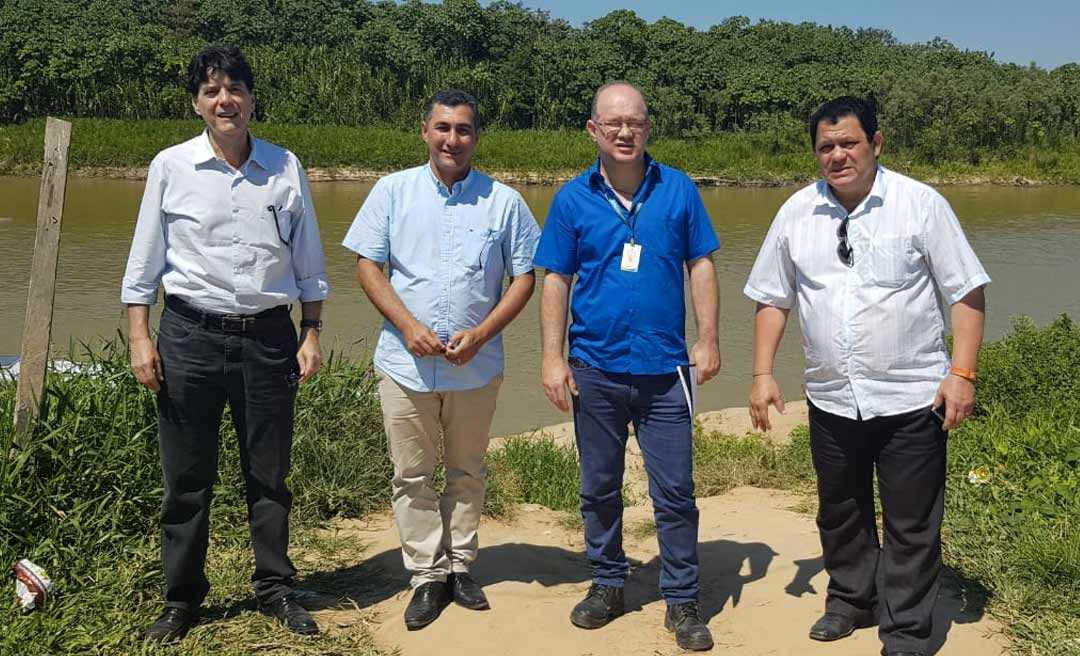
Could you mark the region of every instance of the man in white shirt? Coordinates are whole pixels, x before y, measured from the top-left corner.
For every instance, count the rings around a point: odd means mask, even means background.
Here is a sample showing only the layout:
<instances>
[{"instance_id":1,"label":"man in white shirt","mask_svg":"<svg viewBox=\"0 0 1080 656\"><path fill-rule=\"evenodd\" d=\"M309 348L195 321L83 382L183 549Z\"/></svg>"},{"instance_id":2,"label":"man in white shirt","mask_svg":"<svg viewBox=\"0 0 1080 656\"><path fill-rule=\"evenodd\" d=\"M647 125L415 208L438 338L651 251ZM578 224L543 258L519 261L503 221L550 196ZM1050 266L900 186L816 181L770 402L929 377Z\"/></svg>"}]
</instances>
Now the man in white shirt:
<instances>
[{"instance_id":1,"label":"man in white shirt","mask_svg":"<svg viewBox=\"0 0 1080 656\"><path fill-rule=\"evenodd\" d=\"M982 342L985 307L983 288L990 280L967 241L949 204L934 189L878 165L883 142L873 106L859 98L843 97L825 103L810 119L810 135L823 179L795 193L777 212L743 292L757 303L750 412L754 427L769 430L769 405L783 412L783 398L772 372L775 354L791 307L797 302L805 352L812 455L818 478L819 510L817 519L829 583L825 613L809 631L813 640L836 640L877 622L886 656L925 656L939 582L947 431L959 425L973 410L978 352ZM880 548L874 513L873 478L876 470L884 520L884 545ZM952 363L946 350L943 306L948 304L954 340Z\"/></svg>"},{"instance_id":2,"label":"man in white shirt","mask_svg":"<svg viewBox=\"0 0 1080 656\"><path fill-rule=\"evenodd\" d=\"M300 634L318 633L316 624L291 593L296 572L287 554L291 496L285 481L289 470L296 388L320 369L319 318L328 287L316 218L304 171L293 153L250 136L247 126L253 111L254 78L244 55L237 48L206 48L192 57L187 74L193 109L207 124L203 134L158 153L150 167L120 296L128 308L131 367L138 381L157 395L164 494L161 516L165 611L145 633L148 640L167 642L181 639L196 622L198 610L210 587L205 574L212 486L216 477L220 425L225 404L229 403L238 438L255 557L254 590L260 609ZM156 302L160 286L166 294L156 347L149 334L149 306ZM299 340L288 307L298 300L303 308Z\"/></svg>"}]
</instances>

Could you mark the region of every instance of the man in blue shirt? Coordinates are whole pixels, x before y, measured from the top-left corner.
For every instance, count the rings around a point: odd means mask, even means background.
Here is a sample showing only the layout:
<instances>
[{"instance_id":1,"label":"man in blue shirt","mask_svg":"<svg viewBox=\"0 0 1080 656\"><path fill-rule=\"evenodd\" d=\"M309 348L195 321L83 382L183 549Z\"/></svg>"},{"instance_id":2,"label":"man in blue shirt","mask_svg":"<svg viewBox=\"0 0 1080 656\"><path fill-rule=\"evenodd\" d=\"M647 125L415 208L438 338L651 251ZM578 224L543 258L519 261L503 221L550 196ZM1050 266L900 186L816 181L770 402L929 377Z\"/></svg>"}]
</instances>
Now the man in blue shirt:
<instances>
[{"instance_id":1,"label":"man in blue shirt","mask_svg":"<svg viewBox=\"0 0 1080 656\"><path fill-rule=\"evenodd\" d=\"M626 82L612 82L597 90L587 128L599 151L598 163L562 187L553 200L534 261L545 269L541 313L543 351L542 376L546 395L559 410L568 411L567 388L571 392L581 475L581 506L593 583L585 599L573 609L570 621L581 628L599 628L624 612L623 587L629 568L622 547L622 483L628 423L632 423L644 457L655 513L662 565L660 584L668 609L664 627L675 632L678 645L684 649L709 650L714 642L698 608L697 512L692 475L691 448L694 388L716 375L720 366L718 339L718 292L712 253L720 247L694 183L685 174L654 161L645 151L649 133L648 109L641 91ZM699 336L688 357L685 340L684 265L688 271ZM563 357L569 291L575 274L569 360Z\"/></svg>"},{"instance_id":2,"label":"man in blue shirt","mask_svg":"<svg viewBox=\"0 0 1080 656\"><path fill-rule=\"evenodd\" d=\"M488 609L488 600L469 572L478 550L477 530L484 501L484 458L503 369L502 330L518 315L535 288L532 258L540 232L534 218L519 193L470 167L479 132L480 117L475 99L462 91L450 90L437 93L429 102L420 128L430 156L426 164L382 177L370 191L343 243L358 254L357 273L364 291L385 319L373 362L380 375L380 397L394 470L392 504L401 539L404 564L412 572L413 597L404 614L407 628L414 631L433 622L451 599L470 609ZM441 497L433 487L433 476L441 442L447 481ZM503 294L504 277L511 281ZM389 280L382 269L389 263Z\"/></svg>"}]
</instances>

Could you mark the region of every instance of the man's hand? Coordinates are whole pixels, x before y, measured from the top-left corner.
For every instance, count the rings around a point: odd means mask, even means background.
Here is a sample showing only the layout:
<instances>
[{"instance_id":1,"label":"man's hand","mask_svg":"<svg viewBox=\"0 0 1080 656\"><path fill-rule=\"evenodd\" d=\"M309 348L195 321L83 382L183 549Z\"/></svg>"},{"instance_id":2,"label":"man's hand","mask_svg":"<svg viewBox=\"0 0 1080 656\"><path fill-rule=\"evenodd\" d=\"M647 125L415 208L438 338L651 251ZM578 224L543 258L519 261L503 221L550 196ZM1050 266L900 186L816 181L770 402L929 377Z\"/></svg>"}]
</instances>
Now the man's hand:
<instances>
[{"instance_id":1,"label":"man's hand","mask_svg":"<svg viewBox=\"0 0 1080 656\"><path fill-rule=\"evenodd\" d=\"M438 355L445 351L445 346L433 330L414 319L403 332L406 347L415 357L422 357Z\"/></svg>"},{"instance_id":2,"label":"man's hand","mask_svg":"<svg viewBox=\"0 0 1080 656\"><path fill-rule=\"evenodd\" d=\"M545 358L542 365L542 380L545 393L548 398L555 407L564 412L570 411L570 404L566 392L567 387L573 396L578 396L578 391L572 371L565 359L561 355L557 357Z\"/></svg>"},{"instance_id":3,"label":"man's hand","mask_svg":"<svg viewBox=\"0 0 1080 656\"><path fill-rule=\"evenodd\" d=\"M445 357L451 364L459 366L466 364L473 358L486 341L480 333L479 329L475 327L459 331L450 338L446 348Z\"/></svg>"},{"instance_id":4,"label":"man's hand","mask_svg":"<svg viewBox=\"0 0 1080 656\"><path fill-rule=\"evenodd\" d=\"M975 384L967 379L950 374L945 377L939 387L933 403L933 408L940 408L944 404L945 410L943 430L948 431L959 426L973 412L975 392Z\"/></svg>"},{"instance_id":5,"label":"man's hand","mask_svg":"<svg viewBox=\"0 0 1080 656\"><path fill-rule=\"evenodd\" d=\"M318 331L311 328L305 328L301 330L300 343L297 354L297 360L300 371L299 385L306 382L320 370L322 362L321 348Z\"/></svg>"},{"instance_id":6,"label":"man's hand","mask_svg":"<svg viewBox=\"0 0 1080 656\"><path fill-rule=\"evenodd\" d=\"M700 386L718 374L721 366L721 358L718 345L713 340L698 340L690 350L690 363L696 365L696 383Z\"/></svg>"},{"instance_id":7,"label":"man's hand","mask_svg":"<svg viewBox=\"0 0 1080 656\"><path fill-rule=\"evenodd\" d=\"M779 387L774 377L770 373L754 377L751 391L749 412L753 428L760 430L767 431L771 429L771 424L769 418L769 406L774 405L779 413L784 414L784 401Z\"/></svg>"},{"instance_id":8,"label":"man's hand","mask_svg":"<svg viewBox=\"0 0 1080 656\"><path fill-rule=\"evenodd\" d=\"M130 363L131 369L138 382L154 393L159 392L163 381L162 367L158 352L152 340L148 337L141 337L129 339Z\"/></svg>"}]
</instances>

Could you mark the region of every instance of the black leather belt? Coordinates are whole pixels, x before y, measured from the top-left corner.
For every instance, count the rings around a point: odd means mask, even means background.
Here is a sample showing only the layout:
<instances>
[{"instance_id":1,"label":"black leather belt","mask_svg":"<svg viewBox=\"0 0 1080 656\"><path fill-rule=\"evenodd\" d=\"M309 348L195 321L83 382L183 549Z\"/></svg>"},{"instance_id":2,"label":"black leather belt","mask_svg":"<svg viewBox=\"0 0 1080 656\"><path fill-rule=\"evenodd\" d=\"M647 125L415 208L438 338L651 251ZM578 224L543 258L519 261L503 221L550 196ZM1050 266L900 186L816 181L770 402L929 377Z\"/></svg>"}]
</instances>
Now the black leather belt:
<instances>
[{"instance_id":1,"label":"black leather belt","mask_svg":"<svg viewBox=\"0 0 1080 656\"><path fill-rule=\"evenodd\" d=\"M212 330L228 333L240 333L249 332L267 324L272 320L279 322L284 318L289 318L289 306L282 305L250 315L238 314L224 314L204 311L198 308L176 296L167 296L165 300L166 308L173 312L198 323L203 327Z\"/></svg>"}]
</instances>

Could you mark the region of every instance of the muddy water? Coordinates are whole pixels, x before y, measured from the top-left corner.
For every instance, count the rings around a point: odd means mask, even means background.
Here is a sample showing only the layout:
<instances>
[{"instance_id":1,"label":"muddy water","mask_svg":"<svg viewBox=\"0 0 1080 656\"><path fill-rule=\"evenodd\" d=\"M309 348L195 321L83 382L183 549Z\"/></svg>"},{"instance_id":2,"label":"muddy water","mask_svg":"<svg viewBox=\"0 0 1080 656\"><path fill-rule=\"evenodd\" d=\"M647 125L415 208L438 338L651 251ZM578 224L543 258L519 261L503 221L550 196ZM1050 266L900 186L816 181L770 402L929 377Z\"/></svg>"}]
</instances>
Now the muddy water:
<instances>
[{"instance_id":1,"label":"muddy water","mask_svg":"<svg viewBox=\"0 0 1080 656\"><path fill-rule=\"evenodd\" d=\"M1012 315L1028 314L1043 324L1062 312L1080 318L1080 187L1002 188L980 186L942 188L957 212L974 247L994 280L988 292L988 338L995 339L1008 329ZM142 191L142 182L88 178L69 179L56 298L53 341L62 353L70 342L114 335L125 325L118 290ZM724 365L719 376L700 390L700 408L704 411L745 404L749 383L753 304L742 296L741 289L774 212L794 189L706 188L701 191L724 247L717 261L722 297L721 346ZM311 184L323 236L332 291L325 313L324 346L358 357L367 357L374 347L381 319L362 294L353 274L354 256L338 244L372 184L361 182L324 182ZM0 322L0 354L18 353L32 253L38 179L0 177ZM538 293L506 334L507 372L493 429L498 435L570 419L549 406L539 385ZM782 344L776 370L786 396L801 397L802 356L795 324ZM534 214L543 220L556 187L520 188Z\"/></svg>"}]
</instances>

